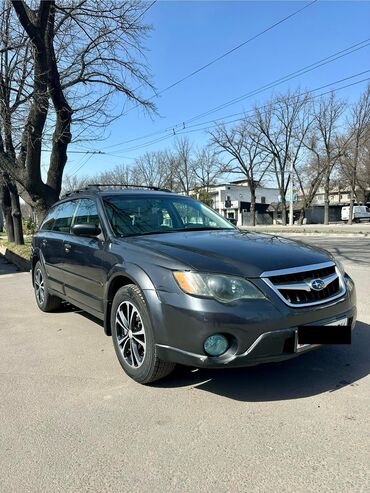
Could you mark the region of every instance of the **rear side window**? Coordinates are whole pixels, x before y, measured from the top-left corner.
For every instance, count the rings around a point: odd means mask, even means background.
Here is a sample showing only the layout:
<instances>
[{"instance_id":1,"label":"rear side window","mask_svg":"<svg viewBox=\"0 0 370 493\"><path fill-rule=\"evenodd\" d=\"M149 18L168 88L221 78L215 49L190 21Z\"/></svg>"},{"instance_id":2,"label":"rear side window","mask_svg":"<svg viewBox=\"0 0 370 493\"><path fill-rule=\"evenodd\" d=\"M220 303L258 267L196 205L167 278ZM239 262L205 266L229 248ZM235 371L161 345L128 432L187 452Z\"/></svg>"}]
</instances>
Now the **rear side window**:
<instances>
[{"instance_id":1,"label":"rear side window","mask_svg":"<svg viewBox=\"0 0 370 493\"><path fill-rule=\"evenodd\" d=\"M56 212L56 208L53 208L47 213L40 227L40 230L47 231L49 231L53 229L54 221L55 223Z\"/></svg>"},{"instance_id":2,"label":"rear side window","mask_svg":"<svg viewBox=\"0 0 370 493\"><path fill-rule=\"evenodd\" d=\"M95 201L88 199L81 199L78 204L78 205L74 220L74 224L86 224L86 223L98 225L99 227L100 223L99 218Z\"/></svg>"},{"instance_id":3,"label":"rear side window","mask_svg":"<svg viewBox=\"0 0 370 493\"><path fill-rule=\"evenodd\" d=\"M68 201L70 202L65 202L59 205L55 209L55 218L52 230L58 232L65 233L69 233L70 231L73 216L76 206L76 201Z\"/></svg>"}]
</instances>

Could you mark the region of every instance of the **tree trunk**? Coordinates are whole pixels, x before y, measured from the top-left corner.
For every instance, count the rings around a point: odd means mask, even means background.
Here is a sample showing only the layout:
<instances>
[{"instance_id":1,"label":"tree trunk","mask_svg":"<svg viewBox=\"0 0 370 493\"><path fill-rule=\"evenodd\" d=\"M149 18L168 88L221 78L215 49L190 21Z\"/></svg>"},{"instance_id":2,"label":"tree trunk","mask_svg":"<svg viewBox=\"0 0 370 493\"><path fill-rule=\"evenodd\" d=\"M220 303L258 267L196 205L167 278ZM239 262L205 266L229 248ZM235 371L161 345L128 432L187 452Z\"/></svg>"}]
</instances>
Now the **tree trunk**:
<instances>
[{"instance_id":1,"label":"tree trunk","mask_svg":"<svg viewBox=\"0 0 370 493\"><path fill-rule=\"evenodd\" d=\"M354 156L351 181L350 202L349 217L348 224L351 225L353 221L353 212L355 197L356 190L357 172L358 154L359 142L357 138L356 140L355 154Z\"/></svg>"},{"instance_id":2,"label":"tree trunk","mask_svg":"<svg viewBox=\"0 0 370 493\"><path fill-rule=\"evenodd\" d=\"M353 217L354 201L354 192L353 187L351 187L350 196L349 216L348 220L348 224L351 225L352 225L353 221Z\"/></svg>"},{"instance_id":3,"label":"tree trunk","mask_svg":"<svg viewBox=\"0 0 370 493\"><path fill-rule=\"evenodd\" d=\"M281 204L282 216L282 225L286 226L287 222L287 213L286 202L284 192L285 191L281 192L282 196Z\"/></svg>"},{"instance_id":4,"label":"tree trunk","mask_svg":"<svg viewBox=\"0 0 370 493\"><path fill-rule=\"evenodd\" d=\"M11 208L11 199L9 190L7 184L1 184L1 200L2 206L5 222L5 226L8 239L9 242L14 242L15 237L14 236L14 228L12 215Z\"/></svg>"},{"instance_id":5,"label":"tree trunk","mask_svg":"<svg viewBox=\"0 0 370 493\"><path fill-rule=\"evenodd\" d=\"M328 175L325 180L324 189L324 224L327 225L329 224L329 207L330 199L329 195L330 191L330 175Z\"/></svg>"},{"instance_id":6,"label":"tree trunk","mask_svg":"<svg viewBox=\"0 0 370 493\"><path fill-rule=\"evenodd\" d=\"M11 204L11 211L13 223L14 235L14 240L17 245L23 245L24 243L23 231L22 218L19 196L16 184L12 181L8 183L8 188L10 196Z\"/></svg>"},{"instance_id":7,"label":"tree trunk","mask_svg":"<svg viewBox=\"0 0 370 493\"><path fill-rule=\"evenodd\" d=\"M300 210L300 216L299 214L298 224L301 225L303 224L303 221L305 217L305 206L302 206Z\"/></svg>"},{"instance_id":8,"label":"tree trunk","mask_svg":"<svg viewBox=\"0 0 370 493\"><path fill-rule=\"evenodd\" d=\"M256 222L256 213L255 209L256 201L256 195L255 190L252 186L251 188L251 196L250 211L250 215L249 222L251 226L255 226Z\"/></svg>"}]
</instances>

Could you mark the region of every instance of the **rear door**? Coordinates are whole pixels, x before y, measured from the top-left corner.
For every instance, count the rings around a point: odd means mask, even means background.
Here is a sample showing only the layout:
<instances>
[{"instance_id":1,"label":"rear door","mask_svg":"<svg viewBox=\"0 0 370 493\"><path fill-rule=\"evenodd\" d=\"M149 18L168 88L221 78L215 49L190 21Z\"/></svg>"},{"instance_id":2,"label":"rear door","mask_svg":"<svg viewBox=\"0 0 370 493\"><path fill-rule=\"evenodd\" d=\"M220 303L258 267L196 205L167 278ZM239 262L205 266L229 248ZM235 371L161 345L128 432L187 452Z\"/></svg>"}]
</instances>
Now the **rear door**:
<instances>
[{"instance_id":1,"label":"rear door","mask_svg":"<svg viewBox=\"0 0 370 493\"><path fill-rule=\"evenodd\" d=\"M89 311L103 312L103 291L107 274L111 267L112 263L112 256L106 250L106 245L103 232L99 237L95 238L78 236L71 234L65 239L63 244L64 266L64 286L65 292L71 302L75 301L80 306L84 306ZM81 224L92 223L97 225L102 229L95 200L91 199L80 199L74 217L73 224Z\"/></svg>"},{"instance_id":2,"label":"rear door","mask_svg":"<svg viewBox=\"0 0 370 493\"><path fill-rule=\"evenodd\" d=\"M44 260L44 264L51 289L62 294L64 293L63 286L63 243L65 236L69 234L73 216L77 201L66 201L54 207L46 217L40 229L41 235L40 234L39 246Z\"/></svg>"}]
</instances>

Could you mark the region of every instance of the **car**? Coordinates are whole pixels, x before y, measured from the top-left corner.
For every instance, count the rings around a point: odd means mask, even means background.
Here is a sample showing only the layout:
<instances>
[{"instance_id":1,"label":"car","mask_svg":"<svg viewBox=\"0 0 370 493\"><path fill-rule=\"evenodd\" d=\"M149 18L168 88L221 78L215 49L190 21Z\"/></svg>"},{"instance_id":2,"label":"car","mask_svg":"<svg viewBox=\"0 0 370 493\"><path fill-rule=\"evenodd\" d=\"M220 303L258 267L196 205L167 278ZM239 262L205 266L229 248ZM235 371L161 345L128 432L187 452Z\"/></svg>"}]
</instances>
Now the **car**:
<instances>
[{"instance_id":1,"label":"car","mask_svg":"<svg viewBox=\"0 0 370 493\"><path fill-rule=\"evenodd\" d=\"M369 221L370 221L370 210L367 206L361 205L354 205L353 208L352 219L354 222ZM350 212L350 206L343 206L341 210L341 218L344 222L349 220Z\"/></svg>"},{"instance_id":2,"label":"car","mask_svg":"<svg viewBox=\"0 0 370 493\"><path fill-rule=\"evenodd\" d=\"M137 382L146 384L167 376L177 364L200 368L240 367L290 359L327 343L349 343L356 319L356 295L354 283L337 259L324 250L278 236L240 230L210 208L190 197L159 189L140 187L111 187L96 185L67 194L49 210L33 238L32 255L32 275L36 304L44 312L56 310L64 301L74 305L103 321L105 334L112 337L116 355L124 371Z\"/></svg>"}]
</instances>

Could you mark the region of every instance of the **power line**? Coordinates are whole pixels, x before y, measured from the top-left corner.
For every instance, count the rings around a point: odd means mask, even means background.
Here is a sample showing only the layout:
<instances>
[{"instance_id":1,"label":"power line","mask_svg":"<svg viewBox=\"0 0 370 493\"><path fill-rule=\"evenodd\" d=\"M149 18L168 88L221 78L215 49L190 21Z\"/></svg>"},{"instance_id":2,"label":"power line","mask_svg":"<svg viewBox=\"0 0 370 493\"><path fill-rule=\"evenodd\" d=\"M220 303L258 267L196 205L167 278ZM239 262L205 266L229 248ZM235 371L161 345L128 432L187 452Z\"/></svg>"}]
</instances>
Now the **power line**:
<instances>
[{"instance_id":1,"label":"power line","mask_svg":"<svg viewBox=\"0 0 370 493\"><path fill-rule=\"evenodd\" d=\"M178 80L161 90L153 96L148 99L149 101L158 97L165 92L169 90L187 80L217 62L263 35L308 8L319 0L313 0L304 6L285 17L276 22L250 38L215 58L205 64L187 75ZM122 116L127 115L131 111L139 106L139 104L137 104L127 110Z\"/></svg>"},{"instance_id":2,"label":"power line","mask_svg":"<svg viewBox=\"0 0 370 493\"><path fill-rule=\"evenodd\" d=\"M158 0L154 0L138 17L134 20L134 24L136 22L145 15L145 14L157 1Z\"/></svg>"},{"instance_id":3,"label":"power line","mask_svg":"<svg viewBox=\"0 0 370 493\"><path fill-rule=\"evenodd\" d=\"M326 95L332 93L333 90L338 91L370 80L370 77L367 77L358 81L336 88L330 90L311 97L308 99L314 99L325 96ZM213 128L219 124L215 123L211 125L206 127L186 129L182 131L178 132L177 136L178 135L200 131L204 131ZM236 119L227 122L225 123L229 124L237 122L240 122L241 118L236 118ZM201 123L203 124L196 124L199 125L203 125L206 123ZM369 70L365 72L369 72L370 70Z\"/></svg>"},{"instance_id":4,"label":"power line","mask_svg":"<svg viewBox=\"0 0 370 493\"><path fill-rule=\"evenodd\" d=\"M75 174L82 169L92 157L92 155L89 155L85 161L72 173L71 173L70 177L71 176L77 175Z\"/></svg>"},{"instance_id":5,"label":"power line","mask_svg":"<svg viewBox=\"0 0 370 493\"><path fill-rule=\"evenodd\" d=\"M234 113L229 115L225 115L216 119L211 120L207 122L203 122L187 127L185 127L177 132L172 132L168 134L151 141L129 148L125 149L124 152L130 152L144 148L167 139L173 136L191 132L193 128L201 125L205 125L209 123L213 123L212 127L217 126L217 122L222 121L226 119L242 115L246 115L255 111L255 109L252 109L246 112L245 111ZM366 73L370 72L370 69L369 69L338 80L324 85L319 87L303 93L298 95L300 96L318 91L339 83L347 81L365 74ZM322 96L335 90L340 90L365 81L369 79L367 78L362 80L342 87L337 89L335 88L325 93L315 96L315 98ZM235 120L229 121L224 123L229 124L240 120L240 117ZM264 105L262 106L256 108L258 109L262 109L267 107L269 105ZM203 130L207 129L211 127L205 127L196 130ZM118 150L115 152L119 152Z\"/></svg>"},{"instance_id":6,"label":"power line","mask_svg":"<svg viewBox=\"0 0 370 493\"><path fill-rule=\"evenodd\" d=\"M189 123L203 117L239 102L266 90L288 81L298 76L303 75L309 72L346 56L366 47L370 44L370 38L369 38L336 53L319 61L309 65L291 73L284 77L278 79L269 84L267 84L258 89L245 94L231 100L217 107L200 114L188 120Z\"/></svg>"},{"instance_id":7,"label":"power line","mask_svg":"<svg viewBox=\"0 0 370 493\"><path fill-rule=\"evenodd\" d=\"M180 135L190 133L208 130L218 125L217 120L213 120L211 125L206 127L196 128L192 128L200 125L204 125L205 121L200 124L196 124L189 128L186 128L179 132L175 135ZM331 93L333 90L338 91L361 83L370 80L370 77L368 77L358 81L350 83L340 87L338 87L311 97L310 99L313 99L324 96ZM362 74L370 72L370 69L365 71L331 83L312 90L307 92L310 93L332 85L342 81L348 80ZM145 147L154 143L160 142L166 140L173 135L166 135L152 142L146 143L131 150L136 150ZM74 176L82 167L86 165L89 160L93 156L89 156L87 160L77 169L70 175ZM237 119L226 122L228 124L234 123L240 121L240 118L235 118ZM264 109L267 105L262 106L257 109ZM242 113L246 116L246 112L240 112Z\"/></svg>"},{"instance_id":8,"label":"power line","mask_svg":"<svg viewBox=\"0 0 370 493\"><path fill-rule=\"evenodd\" d=\"M353 53L354 52L364 48L370 44L370 38L367 39L334 53L326 57L299 69L271 82L249 92L208 110L185 121L163 129L141 136L106 147L111 150L114 147L159 135L165 132L171 132L191 122L231 105L246 99L293 79L298 76L302 75L328 64Z\"/></svg>"},{"instance_id":9,"label":"power line","mask_svg":"<svg viewBox=\"0 0 370 493\"><path fill-rule=\"evenodd\" d=\"M67 150L67 153L84 154L106 154L106 152L100 150L92 151L83 151L71 150ZM42 149L41 152L50 152L53 150L51 149Z\"/></svg>"}]
</instances>

